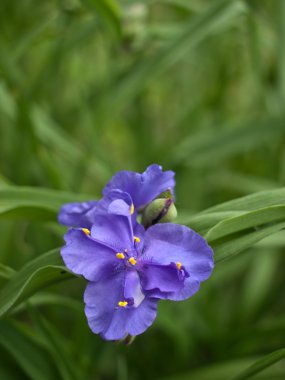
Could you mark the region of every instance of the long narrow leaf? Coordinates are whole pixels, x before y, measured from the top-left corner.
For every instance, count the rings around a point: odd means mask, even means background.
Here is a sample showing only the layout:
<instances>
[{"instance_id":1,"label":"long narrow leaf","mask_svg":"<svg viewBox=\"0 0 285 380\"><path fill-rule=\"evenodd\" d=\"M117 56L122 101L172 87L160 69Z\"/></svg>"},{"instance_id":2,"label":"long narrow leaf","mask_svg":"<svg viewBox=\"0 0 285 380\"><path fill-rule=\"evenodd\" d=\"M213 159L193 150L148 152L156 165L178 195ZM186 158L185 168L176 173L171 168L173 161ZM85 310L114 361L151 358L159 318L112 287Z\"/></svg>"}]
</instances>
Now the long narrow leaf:
<instances>
[{"instance_id":1,"label":"long narrow leaf","mask_svg":"<svg viewBox=\"0 0 285 380\"><path fill-rule=\"evenodd\" d=\"M27 187L5 186L0 189L0 218L28 219L29 220L33 219L42 220L56 220L58 211L62 204L69 202L82 201L92 198L92 196L85 196L51 190L47 189Z\"/></svg>"},{"instance_id":2,"label":"long narrow leaf","mask_svg":"<svg viewBox=\"0 0 285 380\"><path fill-rule=\"evenodd\" d=\"M281 349L271 353L268 355L257 361L252 365L241 373L233 378L231 379L234 380L242 380L247 379L259 373L270 366L281 360L285 358L285 349Z\"/></svg>"},{"instance_id":3,"label":"long narrow leaf","mask_svg":"<svg viewBox=\"0 0 285 380\"><path fill-rule=\"evenodd\" d=\"M39 290L47 286L69 279L73 277L66 269L63 265L60 257L59 250L56 249L40 256L30 262L12 277L6 286L1 290L0 297L0 317L6 313L14 306L25 300Z\"/></svg>"}]
</instances>

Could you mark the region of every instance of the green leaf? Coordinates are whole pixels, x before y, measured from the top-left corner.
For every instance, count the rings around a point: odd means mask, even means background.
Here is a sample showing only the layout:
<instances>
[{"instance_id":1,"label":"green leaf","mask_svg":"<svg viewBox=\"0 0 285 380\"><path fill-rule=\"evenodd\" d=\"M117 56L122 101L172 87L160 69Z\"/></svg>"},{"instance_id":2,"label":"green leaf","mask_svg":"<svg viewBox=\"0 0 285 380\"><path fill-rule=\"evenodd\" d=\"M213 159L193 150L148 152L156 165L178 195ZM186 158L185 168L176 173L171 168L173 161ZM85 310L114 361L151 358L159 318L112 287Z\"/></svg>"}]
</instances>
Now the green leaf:
<instances>
[{"instance_id":1,"label":"green leaf","mask_svg":"<svg viewBox=\"0 0 285 380\"><path fill-rule=\"evenodd\" d=\"M261 228L256 231L250 232L241 236L235 237L231 237L228 241L224 242L215 241L211 243L212 248L213 247L215 255L215 262L219 262L229 258L249 248L259 241L285 228L285 222L281 222L273 225Z\"/></svg>"},{"instance_id":2,"label":"green leaf","mask_svg":"<svg viewBox=\"0 0 285 380\"><path fill-rule=\"evenodd\" d=\"M236 154L246 152L259 145L268 143L269 139L277 138L285 134L285 124L283 118L275 119L253 120L245 125L235 125L230 128L227 126L221 129L213 128L197 133L176 146L174 151L169 156L172 162L182 163L191 166L211 166L219 161Z\"/></svg>"},{"instance_id":3,"label":"green leaf","mask_svg":"<svg viewBox=\"0 0 285 380\"><path fill-rule=\"evenodd\" d=\"M33 123L33 127L35 134L40 142L49 149L54 150L58 152L67 159L71 161L74 160L79 160L83 158L85 153L83 149L71 138L69 134L64 131L51 117L50 115L46 113L44 109L38 106L34 106L30 112L30 116Z\"/></svg>"},{"instance_id":4,"label":"green leaf","mask_svg":"<svg viewBox=\"0 0 285 380\"><path fill-rule=\"evenodd\" d=\"M285 220L285 188L256 193L214 206L208 209L190 217L184 216L178 218L178 223L182 223L205 235L208 241L213 241L234 233L251 228L259 227L264 224Z\"/></svg>"},{"instance_id":5,"label":"green leaf","mask_svg":"<svg viewBox=\"0 0 285 380\"><path fill-rule=\"evenodd\" d=\"M226 189L227 191L231 190L238 193L246 195L263 191L270 190L274 190L279 187L279 182L272 179L265 178L255 175L251 175L231 170L225 170L221 169L218 171L214 171L207 177L207 181L209 181L211 188L220 191Z\"/></svg>"},{"instance_id":6,"label":"green leaf","mask_svg":"<svg viewBox=\"0 0 285 380\"><path fill-rule=\"evenodd\" d=\"M40 293L35 294L28 299L28 304L34 307L43 306L47 306L53 305L57 307L65 307L70 309L74 312L82 313L83 307L83 303L80 301L69 297L48 293L38 292ZM26 303L22 303L16 307L11 310L10 315L12 314L14 315L23 311L26 307Z\"/></svg>"},{"instance_id":7,"label":"green leaf","mask_svg":"<svg viewBox=\"0 0 285 380\"><path fill-rule=\"evenodd\" d=\"M264 208L257 210L249 212L243 214L232 218L228 218L218 223L212 228L208 232L205 237L210 242L215 240L240 231L245 230L249 228L256 228L267 223L277 222L278 221L285 220L285 205L281 205L279 206L275 206Z\"/></svg>"},{"instance_id":8,"label":"green leaf","mask_svg":"<svg viewBox=\"0 0 285 380\"><path fill-rule=\"evenodd\" d=\"M285 241L285 231L281 231L277 233L270 236L258 243L256 245L257 248L260 248L268 250L269 249L279 249L284 247Z\"/></svg>"},{"instance_id":9,"label":"green leaf","mask_svg":"<svg viewBox=\"0 0 285 380\"><path fill-rule=\"evenodd\" d=\"M120 10L118 3L114 0L89 0L90 2L94 7L100 15L113 30L116 34L121 35Z\"/></svg>"},{"instance_id":10,"label":"green leaf","mask_svg":"<svg viewBox=\"0 0 285 380\"><path fill-rule=\"evenodd\" d=\"M34 380L50 380L55 378L55 374L53 368L51 366L46 352L39 347L27 337L14 325L6 321L0 320L0 343L15 359L17 363L29 377Z\"/></svg>"},{"instance_id":11,"label":"green leaf","mask_svg":"<svg viewBox=\"0 0 285 380\"><path fill-rule=\"evenodd\" d=\"M280 255L278 250L271 250L270 254L268 253L268 249L264 250L260 249L255 254L251 255L248 269L244 276L244 280L240 287L240 300L238 310L236 313L239 321L254 321L262 309L262 307L266 302L270 302L272 298L272 287L275 282L275 277L278 272L278 268L280 265Z\"/></svg>"},{"instance_id":12,"label":"green leaf","mask_svg":"<svg viewBox=\"0 0 285 380\"><path fill-rule=\"evenodd\" d=\"M285 349L281 349L271 353L268 355L257 361L252 365L248 368L238 375L232 378L232 380L242 380L247 379L255 375L277 362L285 358Z\"/></svg>"},{"instance_id":13,"label":"green leaf","mask_svg":"<svg viewBox=\"0 0 285 380\"><path fill-rule=\"evenodd\" d=\"M279 4L279 16L280 14L279 23L279 47L278 52L279 52L278 56L279 64L279 80L280 92L282 104L283 109L285 109L285 46L284 48L285 42L285 4L282 0Z\"/></svg>"},{"instance_id":14,"label":"green leaf","mask_svg":"<svg viewBox=\"0 0 285 380\"><path fill-rule=\"evenodd\" d=\"M216 212L204 214L202 213L197 214L190 217L180 217L180 212L177 219L175 222L180 224L184 224L188 226L201 234L205 234L208 230L217 224L232 217L238 216L244 213L240 211L226 211L224 212Z\"/></svg>"},{"instance_id":15,"label":"green leaf","mask_svg":"<svg viewBox=\"0 0 285 380\"><path fill-rule=\"evenodd\" d=\"M40 256L26 264L22 269L13 276L5 287L1 290L0 297L0 317L6 313L14 306L25 300L35 293L39 290L56 283L67 280L72 278L73 276L63 265L58 249L55 249Z\"/></svg>"},{"instance_id":16,"label":"green leaf","mask_svg":"<svg viewBox=\"0 0 285 380\"><path fill-rule=\"evenodd\" d=\"M230 360L226 362L216 363L207 366L203 366L192 371L185 373L177 373L173 376L165 377L160 380L210 380L228 380L232 378L233 373L237 373L242 370L246 369L249 365L257 359L249 356L249 358ZM278 369L270 368L267 373L267 377L261 377L257 376L256 379L269 380L282 380L284 376L284 371Z\"/></svg>"},{"instance_id":17,"label":"green leaf","mask_svg":"<svg viewBox=\"0 0 285 380\"><path fill-rule=\"evenodd\" d=\"M29 220L56 220L58 211L63 204L69 202L83 201L84 200L92 199L92 196L81 195L40 188L19 187L13 186L5 186L0 189L0 218L28 219Z\"/></svg>"},{"instance_id":18,"label":"green leaf","mask_svg":"<svg viewBox=\"0 0 285 380\"><path fill-rule=\"evenodd\" d=\"M276 205L285 204L285 188L278 189L260 192L256 193L243 197L239 198L217 205L207 209L203 213L227 211L249 211Z\"/></svg>"},{"instance_id":19,"label":"green leaf","mask_svg":"<svg viewBox=\"0 0 285 380\"><path fill-rule=\"evenodd\" d=\"M13 275L15 273L14 269L11 268L1 263L0 264L0 277L6 279L10 279Z\"/></svg>"},{"instance_id":20,"label":"green leaf","mask_svg":"<svg viewBox=\"0 0 285 380\"><path fill-rule=\"evenodd\" d=\"M66 341L60 333L49 323L47 319L42 316L34 307L30 307L30 311L33 319L37 326L42 337L43 342L50 354L54 359L54 361L60 373L63 380L79 380L85 377L83 373L79 374L79 369L76 362L71 359L69 351L70 349L70 342Z\"/></svg>"},{"instance_id":21,"label":"green leaf","mask_svg":"<svg viewBox=\"0 0 285 380\"><path fill-rule=\"evenodd\" d=\"M119 110L123 106L127 104L137 93L155 78L170 68L186 56L200 43L208 37L220 29L221 24L224 24L225 18L230 24L233 19L245 12L245 7L243 3L239 1L220 0L216 2L204 12L193 17L182 31L168 46L164 46L152 57L135 63L133 67L128 69L124 78L116 85L110 88L108 94L111 96L107 98L108 104L105 105L109 108L109 103L113 104L112 110L112 114L115 114L115 110Z\"/></svg>"}]
</instances>

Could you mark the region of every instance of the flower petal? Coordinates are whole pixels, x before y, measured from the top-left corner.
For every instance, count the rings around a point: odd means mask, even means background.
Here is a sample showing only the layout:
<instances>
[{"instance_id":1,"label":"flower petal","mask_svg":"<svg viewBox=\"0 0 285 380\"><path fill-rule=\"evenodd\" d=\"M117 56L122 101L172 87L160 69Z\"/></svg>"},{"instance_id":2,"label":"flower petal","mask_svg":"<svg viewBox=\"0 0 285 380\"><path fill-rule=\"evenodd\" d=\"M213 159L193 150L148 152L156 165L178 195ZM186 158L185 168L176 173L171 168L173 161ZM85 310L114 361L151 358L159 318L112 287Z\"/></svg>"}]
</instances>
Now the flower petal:
<instances>
[{"instance_id":1,"label":"flower petal","mask_svg":"<svg viewBox=\"0 0 285 380\"><path fill-rule=\"evenodd\" d=\"M58 217L59 222L64 225L70 227L75 227L90 228L93 222L90 220L89 211L93 209L97 205L98 201L85 201L87 202L75 203L70 203L63 205L59 212Z\"/></svg>"},{"instance_id":2,"label":"flower petal","mask_svg":"<svg viewBox=\"0 0 285 380\"><path fill-rule=\"evenodd\" d=\"M204 238L189 228L185 226L168 223L154 225L146 231L144 251L141 257L142 261L152 262L163 265L168 265L171 263L179 263L185 268L189 275L185 280L185 287L178 292L170 296L169 299L175 299L179 300L187 298L194 294L198 290L200 282L206 280L211 274L214 266L213 257L213 251Z\"/></svg>"},{"instance_id":3,"label":"flower petal","mask_svg":"<svg viewBox=\"0 0 285 380\"><path fill-rule=\"evenodd\" d=\"M123 317L127 318L127 333L131 335L131 336L135 336L140 334L144 332L154 321L157 313L157 309L158 299L152 298L145 298L143 302L136 308L122 310ZM105 338L109 339L113 332L113 325L108 331L104 333Z\"/></svg>"},{"instance_id":4,"label":"flower petal","mask_svg":"<svg viewBox=\"0 0 285 380\"><path fill-rule=\"evenodd\" d=\"M124 296L123 292L125 279L123 272L95 283L91 282L87 285L84 296L84 300L86 304L85 309L85 313L87 317L89 326L94 333L99 334L106 340L119 340L123 338L128 334L133 335L138 335L145 331L153 322L156 316L157 300L153 298L144 299L138 307L122 307L118 306L118 302L122 301Z\"/></svg>"},{"instance_id":5,"label":"flower petal","mask_svg":"<svg viewBox=\"0 0 285 380\"><path fill-rule=\"evenodd\" d=\"M115 251L106 246L95 241L84 233L81 229L70 229L65 236L66 245L61 250L61 255L66 266L69 269L76 274L84 276L87 280L94 281L100 280L106 276L118 271L121 264L116 258Z\"/></svg>"},{"instance_id":6,"label":"flower petal","mask_svg":"<svg viewBox=\"0 0 285 380\"><path fill-rule=\"evenodd\" d=\"M148 167L145 172L141 174L139 173L128 171L122 171L113 176L103 191L104 196L110 191L114 189L119 189L127 193L129 193L134 203L136 209L140 208L146 205L154 199L160 194L168 189L173 190L175 183L174 177L175 173L172 171L167 171L163 172L161 166L154 164Z\"/></svg>"},{"instance_id":7,"label":"flower petal","mask_svg":"<svg viewBox=\"0 0 285 380\"><path fill-rule=\"evenodd\" d=\"M131 196L127 193L120 190L114 190L110 192L105 196L104 195L103 201L106 205L106 209L109 213L119 215L129 216L133 214L134 213L133 204Z\"/></svg>"},{"instance_id":8,"label":"flower petal","mask_svg":"<svg viewBox=\"0 0 285 380\"><path fill-rule=\"evenodd\" d=\"M177 301L184 300L192 296L199 290L200 286L200 282L190 276L191 277L186 278L184 284L183 288L179 291L178 292L170 293L167 295L167 299L170 300Z\"/></svg>"},{"instance_id":9,"label":"flower petal","mask_svg":"<svg viewBox=\"0 0 285 380\"><path fill-rule=\"evenodd\" d=\"M124 280L125 274L123 272L110 276L99 282L88 282L84 295L85 309L85 313L87 317L89 326L94 333L101 334L106 331L111 324L114 316L118 309L118 302L123 300L123 296ZM123 325L123 332L120 328L118 332L119 337L115 337L114 339L119 339L126 334Z\"/></svg>"},{"instance_id":10,"label":"flower petal","mask_svg":"<svg viewBox=\"0 0 285 380\"><path fill-rule=\"evenodd\" d=\"M145 296L142 291L141 286L140 279L138 274L137 271L133 270L128 270L126 273L125 279L124 290L124 299L127 300L131 300L132 304L136 307L138 307L141 303L144 300Z\"/></svg>"},{"instance_id":11,"label":"flower petal","mask_svg":"<svg viewBox=\"0 0 285 380\"><path fill-rule=\"evenodd\" d=\"M185 276L179 271L175 264L166 265L162 265L149 263L142 264L140 271L141 281L143 290L147 291L151 291L151 295L161 299L166 298L165 294L166 295L170 292L178 292L183 288Z\"/></svg>"},{"instance_id":12,"label":"flower petal","mask_svg":"<svg viewBox=\"0 0 285 380\"><path fill-rule=\"evenodd\" d=\"M114 249L118 252L122 252L125 248L129 251L133 250L134 248L133 228L132 227L131 217L121 216L123 215L103 214L99 214L94 216L94 224L91 230L91 237L97 241L109 246Z\"/></svg>"}]
</instances>

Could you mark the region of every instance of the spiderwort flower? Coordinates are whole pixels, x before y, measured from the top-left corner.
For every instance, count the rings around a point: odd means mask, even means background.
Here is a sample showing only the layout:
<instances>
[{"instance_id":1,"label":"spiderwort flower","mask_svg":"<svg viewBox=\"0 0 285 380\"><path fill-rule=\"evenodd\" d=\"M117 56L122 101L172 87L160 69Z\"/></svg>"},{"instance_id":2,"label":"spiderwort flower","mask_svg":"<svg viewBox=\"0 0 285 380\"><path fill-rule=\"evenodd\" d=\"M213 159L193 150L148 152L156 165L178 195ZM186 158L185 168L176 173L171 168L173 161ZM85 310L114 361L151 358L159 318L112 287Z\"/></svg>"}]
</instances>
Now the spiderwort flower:
<instances>
[{"instance_id":1,"label":"spiderwort flower","mask_svg":"<svg viewBox=\"0 0 285 380\"><path fill-rule=\"evenodd\" d=\"M121 215L122 209L129 210L129 205L120 200L119 212L115 214L110 212L118 210L113 200L108 208L108 212L94 215L94 223L90 230L86 228L71 228L65 236L66 245L60 251L66 266L73 272L84 277L89 281L84 294L85 311L91 330L107 340L119 340L129 335L138 335L145 331L153 322L156 316L158 299L183 300L190 297L198 291L201 282L209 277L213 268L213 252L204 239L194 231L184 226L168 223L155 225L146 230L138 223L133 223L131 214Z\"/></svg>"},{"instance_id":2,"label":"spiderwort flower","mask_svg":"<svg viewBox=\"0 0 285 380\"><path fill-rule=\"evenodd\" d=\"M135 216L137 211L141 210L148 204L162 193L167 190L173 195L174 191L175 182L174 178L175 174L173 171L162 171L162 167L156 164L153 164L148 167L143 174L129 171L120 171L112 178L103 190L103 198L100 202L96 201L89 201L81 203L69 203L64 205L59 212L58 220L62 224L69 227L76 227L91 228L94 221L95 214L105 212L108 206L109 202L115 198L109 199L109 194L116 190L129 194L134 208ZM125 198L121 194L121 198Z\"/></svg>"},{"instance_id":3,"label":"spiderwort flower","mask_svg":"<svg viewBox=\"0 0 285 380\"><path fill-rule=\"evenodd\" d=\"M129 171L122 171L113 176L113 177L106 186L103 191L103 195L106 196L110 190L119 189L129 194L133 201L135 209L140 210L162 193L168 189L173 194L175 183L174 177L175 173L172 171L162 171L162 167L156 164L153 164L148 167L145 172L141 174Z\"/></svg>"}]
</instances>

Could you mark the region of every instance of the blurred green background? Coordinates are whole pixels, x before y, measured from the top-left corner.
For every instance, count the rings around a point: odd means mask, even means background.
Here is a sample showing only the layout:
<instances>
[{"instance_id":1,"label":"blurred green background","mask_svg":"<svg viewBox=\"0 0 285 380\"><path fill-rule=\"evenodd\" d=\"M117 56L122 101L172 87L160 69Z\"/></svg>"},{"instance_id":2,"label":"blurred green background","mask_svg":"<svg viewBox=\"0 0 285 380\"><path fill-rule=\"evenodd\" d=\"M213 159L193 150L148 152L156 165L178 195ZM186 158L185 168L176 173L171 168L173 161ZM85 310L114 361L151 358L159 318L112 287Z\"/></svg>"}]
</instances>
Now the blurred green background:
<instances>
[{"instance_id":1,"label":"blurred green background","mask_svg":"<svg viewBox=\"0 0 285 380\"><path fill-rule=\"evenodd\" d=\"M88 195L87 199L98 198L104 185L116 171L124 169L142 171L151 163L158 163L176 172L176 203L181 220L215 204L259 191L285 186L285 0L257 0L240 1L222 0L76 0L22 1L0 0L0 187L9 185L41 187ZM129 347L102 341L88 329L83 310L82 294L85 281L77 279L54 286L33 297L27 309L19 309L0 323L0 380L29 379L97 380L125 379L220 380L230 378L265 353L284 347L285 310L284 287L284 233L258 244L245 254L217 266L213 276L192 299L179 303L161 302L157 319L152 327ZM0 261L16 270L39 254L61 245L64 231L55 221L45 223L5 219L0 222ZM285 378L285 365L281 362L255 378L272 380Z\"/></svg>"}]
</instances>

